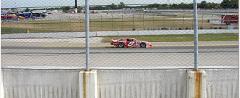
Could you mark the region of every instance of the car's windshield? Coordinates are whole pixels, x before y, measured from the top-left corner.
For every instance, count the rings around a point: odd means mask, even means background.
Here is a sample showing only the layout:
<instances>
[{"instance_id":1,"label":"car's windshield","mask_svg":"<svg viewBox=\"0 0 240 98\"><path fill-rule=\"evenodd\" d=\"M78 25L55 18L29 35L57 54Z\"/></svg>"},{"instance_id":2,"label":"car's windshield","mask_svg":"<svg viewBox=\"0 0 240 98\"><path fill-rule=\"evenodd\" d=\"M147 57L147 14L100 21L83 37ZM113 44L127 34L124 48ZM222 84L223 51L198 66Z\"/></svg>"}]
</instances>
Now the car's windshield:
<instances>
[{"instance_id":1,"label":"car's windshield","mask_svg":"<svg viewBox=\"0 0 240 98\"><path fill-rule=\"evenodd\" d=\"M125 39L119 39L119 41L123 41Z\"/></svg>"}]
</instances>

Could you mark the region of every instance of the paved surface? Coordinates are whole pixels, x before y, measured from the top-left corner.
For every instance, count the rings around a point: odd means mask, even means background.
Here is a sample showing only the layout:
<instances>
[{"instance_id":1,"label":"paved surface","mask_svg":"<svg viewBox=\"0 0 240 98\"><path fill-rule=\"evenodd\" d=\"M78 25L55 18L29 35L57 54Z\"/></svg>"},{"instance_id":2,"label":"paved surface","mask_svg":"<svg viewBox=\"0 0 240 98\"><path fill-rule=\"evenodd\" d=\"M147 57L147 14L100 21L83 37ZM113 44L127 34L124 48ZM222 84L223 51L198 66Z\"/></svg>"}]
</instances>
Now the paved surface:
<instances>
[{"instance_id":1,"label":"paved surface","mask_svg":"<svg viewBox=\"0 0 240 98\"><path fill-rule=\"evenodd\" d=\"M56 38L38 38L36 39L1 39L2 44L0 44L4 47L57 47L61 48L64 47L85 47L85 38L66 38L62 39ZM238 45L238 41L200 41L199 44L199 46L234 46ZM173 46L192 46L195 44L192 42L152 42L154 48L155 47ZM108 43L102 43L102 37L93 37L89 39L90 43L90 47L113 47Z\"/></svg>"},{"instance_id":2,"label":"paved surface","mask_svg":"<svg viewBox=\"0 0 240 98\"><path fill-rule=\"evenodd\" d=\"M193 67L193 47L161 47L163 48L141 49L130 49L108 48L91 48L90 61L90 67L95 68L151 68L174 67ZM82 68L85 64L85 59L84 48L51 48L17 47L11 47L13 48L6 47L2 47L2 68L30 68L45 69L60 68L67 69L78 68ZM224 66L229 67L233 66L238 67L238 48L235 46L215 46L211 47L200 47L200 66Z\"/></svg>"},{"instance_id":3,"label":"paved surface","mask_svg":"<svg viewBox=\"0 0 240 98\"><path fill-rule=\"evenodd\" d=\"M192 30L149 30L145 31L146 30L142 31L106 31L92 32L91 31L89 35L93 37L98 36L98 37L105 36L121 36L138 35L156 35L173 34L194 34L194 31ZM57 32L55 33L28 33L10 34L3 34L1 35L2 39L8 39L25 38L78 38L85 37L85 32ZM199 34L220 33L237 33L239 32L238 29L229 29L231 30L225 29L208 29L204 30L199 30Z\"/></svg>"}]
</instances>

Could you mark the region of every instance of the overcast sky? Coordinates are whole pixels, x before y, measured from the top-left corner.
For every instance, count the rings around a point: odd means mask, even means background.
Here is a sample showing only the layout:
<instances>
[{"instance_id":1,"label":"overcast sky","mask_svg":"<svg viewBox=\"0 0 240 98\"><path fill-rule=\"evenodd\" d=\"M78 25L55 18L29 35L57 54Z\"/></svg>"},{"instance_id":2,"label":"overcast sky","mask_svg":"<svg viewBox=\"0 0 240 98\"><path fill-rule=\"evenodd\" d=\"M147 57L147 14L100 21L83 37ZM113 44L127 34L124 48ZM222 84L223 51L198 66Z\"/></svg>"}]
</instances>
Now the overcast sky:
<instances>
[{"instance_id":1,"label":"overcast sky","mask_svg":"<svg viewBox=\"0 0 240 98\"><path fill-rule=\"evenodd\" d=\"M1 0L1 7L3 8L7 8L24 7L36 7L53 6L74 6L74 0ZM120 2L124 2L126 4L145 4L162 3L180 3L182 2L187 3L192 3L192 0L90 0L90 4L93 5L106 5L114 3L117 4ZM206 0L204 1L210 2L220 3L223 0ZM78 0L78 5L82 5L84 4L84 0ZM198 0L198 2L200 2L204 0Z\"/></svg>"}]
</instances>

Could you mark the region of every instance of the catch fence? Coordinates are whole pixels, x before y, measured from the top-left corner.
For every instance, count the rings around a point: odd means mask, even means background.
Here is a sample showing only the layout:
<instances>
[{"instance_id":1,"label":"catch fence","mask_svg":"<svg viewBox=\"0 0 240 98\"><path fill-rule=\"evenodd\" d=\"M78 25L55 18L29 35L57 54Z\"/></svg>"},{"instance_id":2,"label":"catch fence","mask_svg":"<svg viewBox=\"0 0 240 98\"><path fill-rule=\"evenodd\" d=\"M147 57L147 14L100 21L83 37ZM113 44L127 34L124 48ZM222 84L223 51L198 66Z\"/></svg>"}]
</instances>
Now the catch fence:
<instances>
[{"instance_id":1,"label":"catch fence","mask_svg":"<svg viewBox=\"0 0 240 98\"><path fill-rule=\"evenodd\" d=\"M193 2L186 0L100 0L90 0L89 5L89 26L85 29L87 20L85 6L85 2L78 0L40 0L36 1L28 0L22 1L16 0L10 1L6 0L2 0L1 26L2 58L1 66L3 78L3 85L5 98L77 98L81 96L81 72L87 69L97 71L97 92L98 98L186 98L187 94L187 72L194 69L194 51L194 37L194 25ZM207 72L206 93L207 98L235 98L239 96L238 91L238 67L239 63L238 36L238 7L234 5L226 9L222 1L217 1L197 1L198 5L197 15L199 48L198 68Z\"/></svg>"}]
</instances>

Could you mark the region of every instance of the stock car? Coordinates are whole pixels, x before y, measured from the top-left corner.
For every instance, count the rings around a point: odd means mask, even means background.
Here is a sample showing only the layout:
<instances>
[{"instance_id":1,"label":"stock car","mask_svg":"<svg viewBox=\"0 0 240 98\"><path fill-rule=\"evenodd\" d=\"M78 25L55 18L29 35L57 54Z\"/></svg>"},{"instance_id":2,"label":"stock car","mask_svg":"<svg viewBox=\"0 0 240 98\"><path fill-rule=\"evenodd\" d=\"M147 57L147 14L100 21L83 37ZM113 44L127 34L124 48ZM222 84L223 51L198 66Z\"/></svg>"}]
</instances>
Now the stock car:
<instances>
[{"instance_id":1,"label":"stock car","mask_svg":"<svg viewBox=\"0 0 240 98\"><path fill-rule=\"evenodd\" d=\"M145 41L141 41L134 38L122 38L120 39L112 39L111 44L112 45L117 48L152 48L152 44L149 42Z\"/></svg>"}]
</instances>

